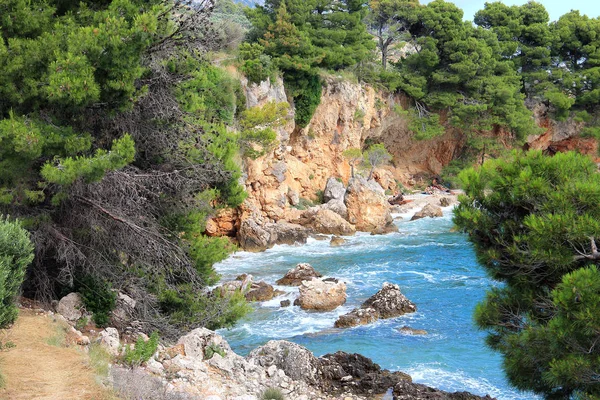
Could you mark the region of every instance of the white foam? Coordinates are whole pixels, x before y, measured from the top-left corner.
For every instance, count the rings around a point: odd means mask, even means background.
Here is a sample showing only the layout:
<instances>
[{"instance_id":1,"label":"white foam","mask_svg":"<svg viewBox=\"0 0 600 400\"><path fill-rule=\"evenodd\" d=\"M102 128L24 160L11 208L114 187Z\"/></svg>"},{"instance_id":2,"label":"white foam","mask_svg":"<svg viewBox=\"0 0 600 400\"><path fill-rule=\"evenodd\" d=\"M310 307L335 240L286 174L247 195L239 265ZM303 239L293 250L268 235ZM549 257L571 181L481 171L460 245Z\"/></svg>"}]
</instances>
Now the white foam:
<instances>
[{"instance_id":1,"label":"white foam","mask_svg":"<svg viewBox=\"0 0 600 400\"><path fill-rule=\"evenodd\" d=\"M463 371L455 369L451 372L438 367L439 363L433 363L429 364L419 364L404 371L410 375L414 382L421 383L436 387L441 387L448 391L468 391L475 394L482 395L488 394L501 400L527 400L538 399L538 397L530 393L524 393L513 391L508 393L493 385L485 378L478 378L470 376Z\"/></svg>"}]
</instances>

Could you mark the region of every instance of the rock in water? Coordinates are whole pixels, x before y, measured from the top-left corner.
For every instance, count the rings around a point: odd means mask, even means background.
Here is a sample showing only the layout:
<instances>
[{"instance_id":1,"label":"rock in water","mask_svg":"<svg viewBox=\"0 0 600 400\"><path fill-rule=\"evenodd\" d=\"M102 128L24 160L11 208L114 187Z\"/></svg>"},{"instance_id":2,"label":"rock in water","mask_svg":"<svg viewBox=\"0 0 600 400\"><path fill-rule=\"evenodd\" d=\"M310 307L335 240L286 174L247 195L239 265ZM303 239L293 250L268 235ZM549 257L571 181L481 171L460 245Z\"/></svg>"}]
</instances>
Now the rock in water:
<instances>
[{"instance_id":1,"label":"rock in water","mask_svg":"<svg viewBox=\"0 0 600 400\"><path fill-rule=\"evenodd\" d=\"M414 312L417 310L416 306L402 294L398 285L385 282L382 287L382 289L368 299L362 304L361 308L373 308L379 312L380 318L384 319L391 318Z\"/></svg>"},{"instance_id":2,"label":"rock in water","mask_svg":"<svg viewBox=\"0 0 600 400\"><path fill-rule=\"evenodd\" d=\"M314 278L310 281L303 281L299 287L299 298L300 307L307 310L326 311L330 311L345 303L347 298L346 291L346 285L342 282L337 282L325 281Z\"/></svg>"},{"instance_id":3,"label":"rock in water","mask_svg":"<svg viewBox=\"0 0 600 400\"><path fill-rule=\"evenodd\" d=\"M58 304L57 308L57 312L63 316L66 319L70 321L75 321L79 319L82 315L83 303L80 294L75 292L69 294L61 299Z\"/></svg>"},{"instance_id":4,"label":"rock in water","mask_svg":"<svg viewBox=\"0 0 600 400\"><path fill-rule=\"evenodd\" d=\"M400 291L398 285L387 283L383 284L382 289L365 301L359 309L355 309L349 313L339 317L334 326L338 328L344 328L371 323L379 319L384 319L396 317L408 313L416 312L416 306L405 297Z\"/></svg>"},{"instance_id":5,"label":"rock in water","mask_svg":"<svg viewBox=\"0 0 600 400\"><path fill-rule=\"evenodd\" d=\"M358 309L354 308L350 313L340 316L334 325L337 328L346 328L355 326L368 324L374 322L379 319L379 312L372 308Z\"/></svg>"},{"instance_id":6,"label":"rock in water","mask_svg":"<svg viewBox=\"0 0 600 400\"><path fill-rule=\"evenodd\" d=\"M401 400L493 400L493 398L488 395L484 396L479 396L466 392L458 392L450 393L426 386L422 384L412 383L409 381L400 381L393 387L393 393L394 399Z\"/></svg>"},{"instance_id":7,"label":"rock in water","mask_svg":"<svg viewBox=\"0 0 600 400\"><path fill-rule=\"evenodd\" d=\"M397 227L393 224L393 219L390 212L390 208L384 191L378 183L372 180L368 181L363 178L359 177L350 179L344 200L348 210L348 221L355 226L357 230L362 231L378 233L385 233L393 231L397 231Z\"/></svg>"},{"instance_id":8,"label":"rock in water","mask_svg":"<svg viewBox=\"0 0 600 400\"><path fill-rule=\"evenodd\" d=\"M335 236L331 238L330 242L330 246L335 247L343 245L346 241L345 239L338 236Z\"/></svg>"},{"instance_id":9,"label":"rock in water","mask_svg":"<svg viewBox=\"0 0 600 400\"><path fill-rule=\"evenodd\" d=\"M407 326L403 326L403 327L398 329L398 331L405 334L414 335L427 335L428 333L427 331L420 329L415 329Z\"/></svg>"},{"instance_id":10,"label":"rock in water","mask_svg":"<svg viewBox=\"0 0 600 400\"><path fill-rule=\"evenodd\" d=\"M338 181L335 177L330 177L327 181L323 194L323 202L327 203L332 200L343 200L346 190L342 182Z\"/></svg>"},{"instance_id":11,"label":"rock in water","mask_svg":"<svg viewBox=\"0 0 600 400\"><path fill-rule=\"evenodd\" d=\"M448 197L441 197L440 200L440 206L443 207L447 207L451 205L451 199Z\"/></svg>"},{"instance_id":12,"label":"rock in water","mask_svg":"<svg viewBox=\"0 0 600 400\"><path fill-rule=\"evenodd\" d=\"M355 227L335 212L328 209L321 209L314 213L309 220L308 225L318 233L325 234L330 234L342 236L354 235L356 231Z\"/></svg>"},{"instance_id":13,"label":"rock in water","mask_svg":"<svg viewBox=\"0 0 600 400\"><path fill-rule=\"evenodd\" d=\"M277 295L281 293L276 291L275 291L272 285L270 285L263 281L252 284L250 289L245 296L247 301L266 301L270 300Z\"/></svg>"},{"instance_id":14,"label":"rock in water","mask_svg":"<svg viewBox=\"0 0 600 400\"><path fill-rule=\"evenodd\" d=\"M411 376L401 372L391 372L387 370L382 370L380 366L368 358L358 354L351 354L340 351L333 354L327 354L319 358L325 387L332 391L350 391L357 394L367 394L371 399L373 394L381 394L386 393L389 388L393 387L400 382L412 382Z\"/></svg>"},{"instance_id":15,"label":"rock in water","mask_svg":"<svg viewBox=\"0 0 600 400\"><path fill-rule=\"evenodd\" d=\"M318 278L323 276L315 270L310 264L306 263L298 263L297 266L287 272L284 277L276 281L277 285L294 286L299 286L303 280L310 280L313 278Z\"/></svg>"},{"instance_id":16,"label":"rock in water","mask_svg":"<svg viewBox=\"0 0 600 400\"><path fill-rule=\"evenodd\" d=\"M264 345L255 349L248 355L247 360L263 367L268 368L273 365L284 371L286 375L295 380L301 380L313 385L318 385L321 381L319 370L319 362L315 356L307 349L294 343L281 340L273 340L268 342Z\"/></svg>"},{"instance_id":17,"label":"rock in water","mask_svg":"<svg viewBox=\"0 0 600 400\"><path fill-rule=\"evenodd\" d=\"M443 212L440 207L431 204L427 204L418 212L414 214L410 221L415 220L416 220L427 217L431 217L432 218L437 217L441 217L443 216Z\"/></svg>"}]
</instances>

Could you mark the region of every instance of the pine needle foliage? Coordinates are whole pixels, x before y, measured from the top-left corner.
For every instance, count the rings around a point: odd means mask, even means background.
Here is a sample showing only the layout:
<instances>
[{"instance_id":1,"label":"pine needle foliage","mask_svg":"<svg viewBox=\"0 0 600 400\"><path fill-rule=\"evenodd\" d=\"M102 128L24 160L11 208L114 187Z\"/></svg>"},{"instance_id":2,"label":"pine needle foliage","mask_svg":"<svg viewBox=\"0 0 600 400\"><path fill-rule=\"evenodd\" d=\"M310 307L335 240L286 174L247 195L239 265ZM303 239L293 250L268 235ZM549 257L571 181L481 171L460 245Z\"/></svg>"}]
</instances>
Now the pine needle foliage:
<instances>
[{"instance_id":1,"label":"pine needle foliage","mask_svg":"<svg viewBox=\"0 0 600 400\"><path fill-rule=\"evenodd\" d=\"M600 366L600 350L596 345L600 337L597 322L600 300L600 276L597 268L600 258L596 243L600 233L600 175L594 162L585 156L572 152L547 157L537 150L525 154L514 152L510 158L487 161L478 169L467 169L460 175L465 191L455 212L454 222L469 235L479 260L491 277L504 284L489 290L485 299L476 307L475 318L479 327L488 331L487 344L503 355L503 366L510 383L521 390L531 390L548 398L568 398L573 395L592 399L600 394L600 386L594 377Z\"/></svg>"}]
</instances>

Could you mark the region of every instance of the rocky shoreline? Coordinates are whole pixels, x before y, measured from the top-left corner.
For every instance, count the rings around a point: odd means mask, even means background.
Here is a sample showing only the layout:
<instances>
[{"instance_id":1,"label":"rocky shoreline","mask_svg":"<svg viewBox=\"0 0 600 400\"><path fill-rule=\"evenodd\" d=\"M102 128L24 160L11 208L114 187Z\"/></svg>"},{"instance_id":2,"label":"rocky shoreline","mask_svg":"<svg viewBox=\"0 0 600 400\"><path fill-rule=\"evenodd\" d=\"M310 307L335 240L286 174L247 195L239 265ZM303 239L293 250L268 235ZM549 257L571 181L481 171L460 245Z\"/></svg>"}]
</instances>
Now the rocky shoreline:
<instances>
[{"instance_id":1,"label":"rocky shoreline","mask_svg":"<svg viewBox=\"0 0 600 400\"><path fill-rule=\"evenodd\" d=\"M286 340L273 340L253 350L245 357L237 355L222 336L205 328L198 328L181 337L174 345L167 347L159 345L158 349L147 362L133 368L112 364L107 384L125 399L157 399L260 400L264 391L275 389L291 400L342 400L391 399L457 399L461 400L490 399L465 392L449 393L412 382L411 377L404 373L385 370L362 355L338 352L317 358L306 348ZM123 353L125 343L116 328L106 328L98 332L91 332L92 337L83 334L72 327L68 333L72 341L86 351L96 342L115 358ZM73 322L56 312L39 310L48 316L72 324ZM143 333L135 332L127 335L128 342L137 337L148 339ZM68 315L67 305L63 304L61 308Z\"/></svg>"},{"instance_id":2,"label":"rocky shoreline","mask_svg":"<svg viewBox=\"0 0 600 400\"><path fill-rule=\"evenodd\" d=\"M147 362L134 368L112 365L109 384L125 398L166 399L257 400L268 390L278 390L287 399L301 400L424 399L490 399L465 392L449 393L412 382L411 377L405 373L385 370L363 355L338 352L317 358L306 348L286 340L273 340L253 350L245 358L236 354L222 336L205 328L198 328L183 336L172 346L160 346ZM345 302L345 285L332 278L324 278L307 264L299 264L276 283L300 287L299 306L314 310L326 310L334 308ZM379 318L392 318L416 310L416 306L402 295L397 285L384 283L382 289L366 301L360 308L340 317L335 327L348 327L371 322ZM85 348L97 342L116 358L123 353L124 344L140 337L146 340L147 336L135 330L135 323L119 331L115 327L84 334L73 327L70 334L76 337L75 343ZM215 289L223 292L241 290L249 300L263 301L277 295L270 284L263 282L253 282L251 276L241 275L237 280L224 283ZM439 206L443 197L450 205L456 201L456 195L441 194L429 196L415 195L406 197L406 204L390 207L390 216L406 215L429 206ZM83 314L76 294L71 294L56 304L55 318L63 319L73 325ZM119 308L114 313L127 314L127 307L136 307L123 295L119 295ZM319 293L315 299L311 293ZM427 334L420 331L411 334ZM404 327L407 332L412 328Z\"/></svg>"}]
</instances>

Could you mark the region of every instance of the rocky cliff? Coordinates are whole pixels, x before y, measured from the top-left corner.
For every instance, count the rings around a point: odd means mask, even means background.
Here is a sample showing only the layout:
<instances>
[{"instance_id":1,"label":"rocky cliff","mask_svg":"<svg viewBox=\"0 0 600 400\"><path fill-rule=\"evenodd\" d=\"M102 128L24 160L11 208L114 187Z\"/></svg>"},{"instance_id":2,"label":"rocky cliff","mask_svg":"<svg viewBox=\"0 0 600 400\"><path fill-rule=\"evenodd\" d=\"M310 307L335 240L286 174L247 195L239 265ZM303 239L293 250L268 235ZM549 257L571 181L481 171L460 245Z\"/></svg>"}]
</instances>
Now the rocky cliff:
<instances>
[{"instance_id":1,"label":"rocky cliff","mask_svg":"<svg viewBox=\"0 0 600 400\"><path fill-rule=\"evenodd\" d=\"M338 77L325 77L321 103L308 126L300 130L294 124L294 109L290 107L288 123L277 129L277 144L274 150L256 159L243 159L244 181L249 196L240 210L225 210L207 224L207 234L236 236L243 246L257 251L279 242L282 236L293 242L297 236L306 237L306 232L297 233L297 227L276 223L286 221L308 224L309 231L314 228L314 217L319 211L314 208L308 216L298 209L307 208L323 191L329 178L336 178L345 185L349 184L351 172L350 164L342 155L348 148L364 148L366 142L383 143L393 157L391 165L376 170L374 177L383 190L395 190L399 182L408 187L415 185L420 177L439 174L444 166L459 155L465 143L464 135L456 129L449 127L444 135L430 140L420 141L414 139L405 119L394 111L395 106L406 106L407 98L376 90L368 85L353 83ZM527 141L530 148L557 151L579 149L587 154L596 154L597 146L595 139L584 139L579 136L583 125L574 121L556 122L551 120L544 105L531 106L537 122L545 130L542 134L529 137ZM384 233L390 230L389 211L385 211L385 202L378 203L380 215L378 226L372 224L377 218L365 221L353 214L352 210L360 210L362 206L355 201L370 201L376 195L367 194L361 199L351 199L351 209L339 210L340 202L326 207L338 213L358 230ZM261 106L270 102L288 102L282 79L272 82L266 81L258 85L242 80L248 107ZM278 234L279 227L284 227L286 234ZM246 241L247 234L253 237Z\"/></svg>"}]
</instances>

